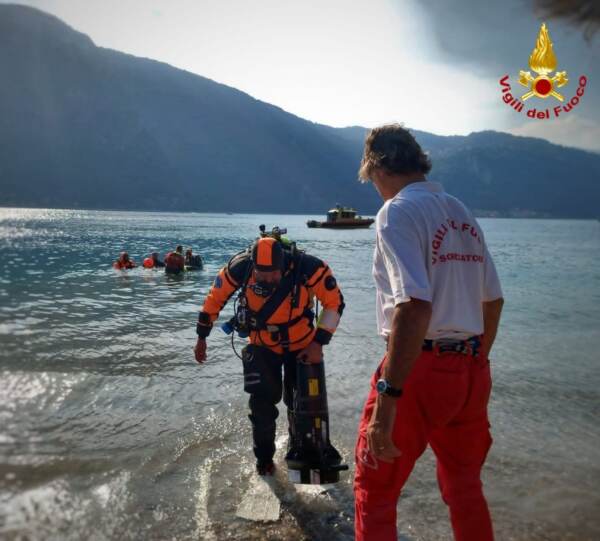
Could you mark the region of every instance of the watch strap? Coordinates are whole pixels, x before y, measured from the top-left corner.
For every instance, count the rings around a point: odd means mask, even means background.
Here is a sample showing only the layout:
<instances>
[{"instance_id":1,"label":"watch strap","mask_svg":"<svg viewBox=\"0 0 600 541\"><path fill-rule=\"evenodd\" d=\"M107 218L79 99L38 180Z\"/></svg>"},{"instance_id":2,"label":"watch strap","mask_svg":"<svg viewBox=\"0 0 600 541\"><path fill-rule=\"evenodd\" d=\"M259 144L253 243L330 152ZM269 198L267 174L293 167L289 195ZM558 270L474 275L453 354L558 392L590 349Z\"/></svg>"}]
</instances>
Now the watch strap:
<instances>
[{"instance_id":1,"label":"watch strap","mask_svg":"<svg viewBox=\"0 0 600 541\"><path fill-rule=\"evenodd\" d=\"M394 398L398 398L402 396L403 390L392 387L386 380L382 378L377 383L383 382L385 386L383 390L381 391L378 389L379 394L383 394Z\"/></svg>"}]
</instances>

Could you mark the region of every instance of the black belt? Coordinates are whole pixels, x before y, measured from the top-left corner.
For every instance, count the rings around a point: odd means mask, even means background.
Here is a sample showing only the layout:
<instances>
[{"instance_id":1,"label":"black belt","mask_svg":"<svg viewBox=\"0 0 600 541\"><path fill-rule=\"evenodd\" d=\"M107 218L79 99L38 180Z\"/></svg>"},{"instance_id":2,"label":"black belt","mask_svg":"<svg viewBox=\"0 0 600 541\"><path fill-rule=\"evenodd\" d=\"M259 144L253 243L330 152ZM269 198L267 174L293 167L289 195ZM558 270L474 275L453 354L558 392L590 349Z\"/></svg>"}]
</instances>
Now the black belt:
<instances>
[{"instance_id":1,"label":"black belt","mask_svg":"<svg viewBox=\"0 0 600 541\"><path fill-rule=\"evenodd\" d=\"M303 311L303 313L283 324L270 324L262 321L253 314L248 317L248 327L254 331L267 331L272 333L280 331L283 329L288 329L294 326L305 318L309 320L310 324L312 324L314 317L314 312L308 308Z\"/></svg>"},{"instance_id":2,"label":"black belt","mask_svg":"<svg viewBox=\"0 0 600 541\"><path fill-rule=\"evenodd\" d=\"M464 340L456 340L447 338L443 338L435 340L424 340L422 347L422 351L432 351L439 355L458 353L475 357L478 355L481 343L479 336L474 336Z\"/></svg>"},{"instance_id":3,"label":"black belt","mask_svg":"<svg viewBox=\"0 0 600 541\"><path fill-rule=\"evenodd\" d=\"M303 313L283 324L269 324L259 320L256 316L250 316L248 326L251 330L256 332L265 331L269 332L273 341L278 343L285 351L289 351L290 342L289 333L289 329L299 323L302 319L306 318L308 321L310 329L307 335L294 343L302 340L310 334L314 328L314 312L307 307L303 312Z\"/></svg>"}]
</instances>

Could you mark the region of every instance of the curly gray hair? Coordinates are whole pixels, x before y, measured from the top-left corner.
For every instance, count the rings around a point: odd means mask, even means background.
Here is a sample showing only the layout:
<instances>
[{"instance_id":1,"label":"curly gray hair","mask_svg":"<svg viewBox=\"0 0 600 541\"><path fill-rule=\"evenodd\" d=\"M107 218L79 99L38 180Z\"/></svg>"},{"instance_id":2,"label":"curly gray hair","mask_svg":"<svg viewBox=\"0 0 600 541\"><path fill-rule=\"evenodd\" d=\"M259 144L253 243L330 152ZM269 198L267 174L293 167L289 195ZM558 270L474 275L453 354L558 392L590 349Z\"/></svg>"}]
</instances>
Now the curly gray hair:
<instances>
[{"instance_id":1,"label":"curly gray hair","mask_svg":"<svg viewBox=\"0 0 600 541\"><path fill-rule=\"evenodd\" d=\"M369 180L374 170L381 169L391 174L405 174L420 173L427 174L431 169L432 165L428 155L422 149L408 129L399 124L388 124L371 130L366 139L363 155L359 172L359 179L364 182Z\"/></svg>"}]
</instances>

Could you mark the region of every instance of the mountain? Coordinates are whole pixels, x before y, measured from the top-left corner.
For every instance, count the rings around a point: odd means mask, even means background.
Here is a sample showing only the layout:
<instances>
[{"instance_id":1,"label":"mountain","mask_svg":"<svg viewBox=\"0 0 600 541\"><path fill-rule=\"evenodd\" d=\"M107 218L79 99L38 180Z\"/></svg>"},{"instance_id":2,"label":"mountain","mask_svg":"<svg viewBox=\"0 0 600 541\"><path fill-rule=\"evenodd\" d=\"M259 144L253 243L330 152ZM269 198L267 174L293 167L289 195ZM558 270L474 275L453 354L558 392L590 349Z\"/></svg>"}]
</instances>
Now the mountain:
<instances>
[{"instance_id":1,"label":"mountain","mask_svg":"<svg viewBox=\"0 0 600 541\"><path fill-rule=\"evenodd\" d=\"M95 46L90 38L74 30L56 18L30 7L0 4L0 206L15 206L247 212L321 213L336 202L354 205L363 213L374 213L381 203L372 187L355 181L366 130L360 127L338 129L306 121L235 89L162 63ZM420 143L431 152L434 168L429 178L442 182L446 189L480 212L506 214L518 213L570 217L597 217L600 200L600 155L554 145L544 141L492 132L446 137L415 131Z\"/></svg>"}]
</instances>

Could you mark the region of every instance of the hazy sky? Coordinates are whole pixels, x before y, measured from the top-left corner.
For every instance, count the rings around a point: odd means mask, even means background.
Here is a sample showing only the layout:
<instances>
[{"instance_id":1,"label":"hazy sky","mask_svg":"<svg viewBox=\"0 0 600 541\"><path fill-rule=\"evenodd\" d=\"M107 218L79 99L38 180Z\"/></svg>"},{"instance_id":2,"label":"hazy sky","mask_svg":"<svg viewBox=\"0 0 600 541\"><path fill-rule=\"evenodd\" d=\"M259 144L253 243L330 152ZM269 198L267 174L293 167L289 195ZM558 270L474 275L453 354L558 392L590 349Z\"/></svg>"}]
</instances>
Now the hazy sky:
<instances>
[{"instance_id":1,"label":"hazy sky","mask_svg":"<svg viewBox=\"0 0 600 541\"><path fill-rule=\"evenodd\" d=\"M543 137L562 144L600 151L600 95L595 86L600 83L600 36L588 44L579 31L557 21L547 21L560 70L566 70L572 81L561 90L568 99L574 96L580 74L589 76L585 95L573 111L557 119L533 121L509 108L501 100L499 78L508 73L518 97L527 90L517 85L518 70L529 69L528 60L542 20L535 16L531 0L506 0L494 3L468 0L209 0L31 0L21 2L54 14L79 31L89 35L97 45L155 59L237 88L304 118L333 126L363 125L367 127L398 120L411 127L439 134L462 134L489 129ZM532 98L526 104L544 109L558 104L557 100Z\"/></svg>"}]
</instances>

